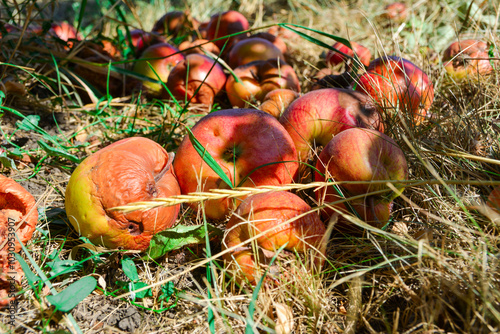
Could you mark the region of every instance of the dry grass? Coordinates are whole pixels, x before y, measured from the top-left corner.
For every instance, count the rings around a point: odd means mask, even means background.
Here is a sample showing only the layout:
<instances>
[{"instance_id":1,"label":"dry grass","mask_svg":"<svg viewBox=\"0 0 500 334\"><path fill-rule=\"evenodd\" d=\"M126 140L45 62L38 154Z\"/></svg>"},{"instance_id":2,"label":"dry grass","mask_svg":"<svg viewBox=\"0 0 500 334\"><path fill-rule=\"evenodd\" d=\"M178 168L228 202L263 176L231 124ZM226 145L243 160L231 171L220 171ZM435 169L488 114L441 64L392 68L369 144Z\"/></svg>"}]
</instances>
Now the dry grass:
<instances>
[{"instance_id":1,"label":"dry grass","mask_svg":"<svg viewBox=\"0 0 500 334\"><path fill-rule=\"evenodd\" d=\"M456 38L477 37L488 41L499 51L498 18L500 10L494 1L482 2L482 15L461 10L466 1L413 1L407 25L389 25L379 18L386 2L366 1L272 1L243 0L231 6L250 16L254 28L279 22L292 22L360 42L377 55L396 54L407 58L428 72L436 91L430 119L417 126L404 126L411 121L401 114L390 119L387 133L399 143L409 163L409 182L402 195L395 200L391 224L384 230L375 229L349 216L344 216L366 231L362 237L333 234L328 244L325 264L319 273L308 270L308 257L289 256L278 259L280 265L289 269L287 278L280 286L266 281L253 299L254 287L235 284L220 262L220 238L211 242L211 257L207 258L205 245L186 247L156 261L136 260L140 280L152 288L152 295L139 303L149 311L132 305L127 297L116 299L111 294L117 287L116 280L126 280L119 263L123 256L138 256L132 252L109 252L82 243L68 226L64 208L64 188L75 165L63 155L50 156L35 144L44 136L35 131L16 130L18 118L8 111L1 111L2 146L8 147L7 138L34 156L32 162L18 162L18 170L3 168L2 173L23 181L23 185L35 194L41 211L45 211L29 249L37 265L47 271L48 255L56 252L60 259L83 259L97 251L103 254L83 264L82 269L52 280L56 289L87 275L98 278L98 288L71 312L84 333L148 332L197 333L210 331L207 319L212 312L216 333L243 333L253 306L253 331L287 333L485 333L500 331L499 216L482 205L494 185L500 184L500 89L500 71L456 83L445 72L439 56L446 44ZM60 91L42 87L56 69L50 56L15 40L0 42L0 61L25 67L26 71L2 64L0 70L2 81L21 80L28 94L9 94L2 105L25 114L41 116L40 126L49 129L49 134L74 145L66 151L80 158L113 141L131 135L146 135L174 151L185 134L184 127L172 128L177 122L175 106L133 97L99 101L85 101L85 94L61 74ZM53 332L71 329L62 313L49 306L45 298L50 292L44 288L33 289L25 282L15 329L3 325L8 314L0 310L0 331L25 332ZM304 39L290 41L291 59L306 91L316 71L323 66L321 53L326 51ZM150 4L138 3L122 6L130 26L148 29L173 4L156 1ZM212 13L229 7L229 1L188 1L193 16L205 20ZM178 291L176 305L172 301L160 306L160 286L171 280ZM203 218L184 208L178 220L185 225L202 224ZM114 10L103 18L102 32L112 35L116 26ZM194 106L179 122L191 126L202 116L198 106ZM32 8L31 20L42 18L28 3L21 3L21 13L14 16L22 22ZM487 25L482 22L487 15L497 19L495 24ZM318 185L291 185L298 191ZM173 306L168 311L153 312L166 305ZM225 222L212 222L223 229ZM60 62L59 68L68 68L67 63ZM64 51L57 44L52 51ZM78 146L83 142L91 143L86 147ZM114 296L127 292L120 289ZM210 270L211 282L206 281Z\"/></svg>"}]
</instances>

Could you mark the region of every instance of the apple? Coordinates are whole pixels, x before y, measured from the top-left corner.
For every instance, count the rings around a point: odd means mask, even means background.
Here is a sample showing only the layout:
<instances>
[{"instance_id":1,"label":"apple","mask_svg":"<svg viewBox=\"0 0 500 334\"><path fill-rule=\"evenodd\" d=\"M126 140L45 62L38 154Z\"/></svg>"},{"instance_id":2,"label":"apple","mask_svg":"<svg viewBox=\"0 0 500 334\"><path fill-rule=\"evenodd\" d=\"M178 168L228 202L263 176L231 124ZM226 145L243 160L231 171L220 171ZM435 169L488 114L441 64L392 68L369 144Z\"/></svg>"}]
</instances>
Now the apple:
<instances>
[{"instance_id":1,"label":"apple","mask_svg":"<svg viewBox=\"0 0 500 334\"><path fill-rule=\"evenodd\" d=\"M399 109L411 116L416 124L420 123L424 118L434 99L434 90L433 85L426 73L410 61L396 56L387 56L376 59L369 64L367 72L360 76L357 82L356 90L367 94L372 97L383 114L394 114L395 109L399 104Z\"/></svg>"},{"instance_id":2,"label":"apple","mask_svg":"<svg viewBox=\"0 0 500 334\"><path fill-rule=\"evenodd\" d=\"M248 38L261 38L269 41L280 50L283 55L287 52L287 48L286 44L282 38L276 35L272 34L268 32L261 32L252 35Z\"/></svg>"},{"instance_id":3,"label":"apple","mask_svg":"<svg viewBox=\"0 0 500 334\"><path fill-rule=\"evenodd\" d=\"M204 50L210 52L216 55L220 54L220 49L213 43L205 39L196 39L198 40L190 41L186 41L182 42L179 46L179 50L183 51L183 53L187 55L188 54L196 53L204 55L206 53L202 51Z\"/></svg>"},{"instance_id":4,"label":"apple","mask_svg":"<svg viewBox=\"0 0 500 334\"><path fill-rule=\"evenodd\" d=\"M299 94L295 91L288 89L275 89L270 92L265 96L263 101L259 108L261 110L271 115L277 119L279 119L280 116L293 101L299 97Z\"/></svg>"},{"instance_id":5,"label":"apple","mask_svg":"<svg viewBox=\"0 0 500 334\"><path fill-rule=\"evenodd\" d=\"M134 137L118 141L96 152L84 160L73 172L66 189L65 198L65 206L68 219L79 235L87 238L95 244L111 248L119 248L131 250L147 250L153 235L174 225L179 211L179 206L161 207L144 211L136 211L125 214L111 209L118 206L140 201L150 201L156 198L162 198L181 194L172 165L173 153L170 154L158 144L148 138Z\"/></svg>"},{"instance_id":6,"label":"apple","mask_svg":"<svg viewBox=\"0 0 500 334\"><path fill-rule=\"evenodd\" d=\"M14 180L0 174L0 251L9 252L18 252L22 249L19 242L12 233L16 232L21 242L25 244L30 240L35 229L38 219L38 213L35 200L30 193Z\"/></svg>"},{"instance_id":7,"label":"apple","mask_svg":"<svg viewBox=\"0 0 500 334\"><path fill-rule=\"evenodd\" d=\"M289 192L281 191L280 192L264 193L250 196L240 204L227 224L226 233L222 242L222 251L236 246L263 232L267 233L255 240L256 247L250 242L244 244L223 256L228 267L235 272L234 276L238 282L246 281L254 285L263 272L258 264L266 264L266 259L271 260L263 254L277 251L280 247L286 244L285 249L292 252L305 253L310 249L314 249L314 263L322 263L326 247L325 232L325 226L321 221L317 212L310 212L311 208L306 202L296 195ZM262 253L262 249L269 252ZM258 250L260 255L254 254Z\"/></svg>"},{"instance_id":8,"label":"apple","mask_svg":"<svg viewBox=\"0 0 500 334\"><path fill-rule=\"evenodd\" d=\"M72 25L65 21L64 22L56 23L52 23L51 27L50 32L54 34L60 39L66 42L68 42L68 46L72 48L73 42L70 40L81 40L81 35L77 34L76 30Z\"/></svg>"},{"instance_id":9,"label":"apple","mask_svg":"<svg viewBox=\"0 0 500 334\"><path fill-rule=\"evenodd\" d=\"M352 57L356 54L363 65L368 66L370 63L371 57L371 53L368 48L367 48L362 45L355 42L350 42L352 49L340 42L336 42L332 47ZM346 57L342 54L330 49L326 56L326 63L331 66L335 66L342 63L346 63L346 67L350 68L350 59Z\"/></svg>"},{"instance_id":10,"label":"apple","mask_svg":"<svg viewBox=\"0 0 500 334\"><path fill-rule=\"evenodd\" d=\"M294 32L288 29L281 26L275 25L277 26L273 26L268 29L268 33L279 37L283 39L284 40L292 40L298 37L298 35Z\"/></svg>"},{"instance_id":11,"label":"apple","mask_svg":"<svg viewBox=\"0 0 500 334\"><path fill-rule=\"evenodd\" d=\"M363 94L349 90L330 88L312 91L306 94L292 102L282 115L279 120L290 135L295 145L300 161L306 161L309 157L312 148L319 145L324 146L328 144L332 138L345 130L359 127L383 130L383 125L382 120L377 110L368 97Z\"/></svg>"},{"instance_id":12,"label":"apple","mask_svg":"<svg viewBox=\"0 0 500 334\"><path fill-rule=\"evenodd\" d=\"M159 34L163 35L167 35L172 38L175 38L180 35L187 34L191 31L199 28L200 23L195 19L191 15L189 11L172 11L168 12L155 22L152 31Z\"/></svg>"},{"instance_id":13,"label":"apple","mask_svg":"<svg viewBox=\"0 0 500 334\"><path fill-rule=\"evenodd\" d=\"M233 185L248 187L263 185L278 185L290 183L293 179L298 167L296 151L290 136L275 118L264 112L253 109L228 109L213 112L199 120L191 130L195 137L220 166ZM183 194L199 191L207 191L211 189L228 189L229 187L203 160L192 145L190 138L186 136L179 147L174 162L174 168L179 172L177 176ZM232 199L207 200L204 205L206 217L212 219L223 219L235 207ZM198 209L199 204L189 204L193 209Z\"/></svg>"},{"instance_id":14,"label":"apple","mask_svg":"<svg viewBox=\"0 0 500 334\"><path fill-rule=\"evenodd\" d=\"M211 18L206 28L206 39L212 40L233 34L239 33L249 29L249 23L245 16L238 12L233 10L215 14ZM232 37L218 40L213 42L221 49L221 51L228 38L229 40L223 52L227 52L235 42L242 38L246 37L246 32Z\"/></svg>"},{"instance_id":15,"label":"apple","mask_svg":"<svg viewBox=\"0 0 500 334\"><path fill-rule=\"evenodd\" d=\"M221 65L211 58L207 56L198 54L190 54L173 68L168 77L167 86L170 91L176 99L188 101L195 103L201 103L207 105L212 105L214 98L221 90L224 86L226 81L226 76ZM194 95L199 86L199 91Z\"/></svg>"},{"instance_id":16,"label":"apple","mask_svg":"<svg viewBox=\"0 0 500 334\"><path fill-rule=\"evenodd\" d=\"M351 181L406 180L408 176L408 169L406 160L402 150L392 138L376 130L357 128L352 128L337 134L323 149L315 166L322 175L315 173L315 181L325 181L329 179L336 181ZM372 195L349 201L350 205L357 213L362 220L371 225L380 228L384 226L389 219L392 207L392 200L399 195L389 190L387 193ZM316 191L316 198L320 206L325 203L326 207L321 214L327 221L335 212L332 207L345 213L349 212L345 203L333 204L343 198L331 186ZM368 182L364 184L341 184L340 189L346 199L353 196L362 195L379 190L387 189L386 184L375 184ZM346 230L356 232L355 227L346 223ZM404 188L403 184L395 183L394 186L401 192Z\"/></svg>"},{"instance_id":17,"label":"apple","mask_svg":"<svg viewBox=\"0 0 500 334\"><path fill-rule=\"evenodd\" d=\"M500 212L500 186L498 186L494 188L488 197L487 204L489 206L493 209L498 212Z\"/></svg>"},{"instance_id":18,"label":"apple","mask_svg":"<svg viewBox=\"0 0 500 334\"><path fill-rule=\"evenodd\" d=\"M270 59L263 61L255 61L241 66L234 69L234 73L239 79L238 83L233 76L229 76L226 85L226 90L229 100L233 106L242 107L253 104L257 101L261 102L268 93L273 90L283 88L290 89L300 93L300 84L297 75L291 66L284 62L278 59Z\"/></svg>"},{"instance_id":19,"label":"apple","mask_svg":"<svg viewBox=\"0 0 500 334\"><path fill-rule=\"evenodd\" d=\"M385 7L385 12L383 16L388 20L392 21L396 23L401 23L405 22L408 16L408 11L407 7L404 3L398 2L394 2L389 4Z\"/></svg>"},{"instance_id":20,"label":"apple","mask_svg":"<svg viewBox=\"0 0 500 334\"><path fill-rule=\"evenodd\" d=\"M279 58L285 63L285 59L281 51L270 41L259 37L251 37L237 42L231 49L229 53L229 66L235 68L249 63L255 61Z\"/></svg>"},{"instance_id":21,"label":"apple","mask_svg":"<svg viewBox=\"0 0 500 334\"><path fill-rule=\"evenodd\" d=\"M145 49L153 45L162 43L166 43L165 38L156 34L149 33L139 29L131 30L130 33L132 44L135 49L135 54L138 59L141 56Z\"/></svg>"},{"instance_id":22,"label":"apple","mask_svg":"<svg viewBox=\"0 0 500 334\"><path fill-rule=\"evenodd\" d=\"M326 88L337 88L352 89L353 78L352 74L347 71L340 73L334 71L331 67L329 68L324 68L318 71L314 77L313 85L311 86L311 90L316 90Z\"/></svg>"},{"instance_id":23,"label":"apple","mask_svg":"<svg viewBox=\"0 0 500 334\"><path fill-rule=\"evenodd\" d=\"M158 76L161 81L166 82L172 68L178 63L184 59L184 56L180 53L178 49L167 43L159 43L161 44L156 44L149 47L144 51L140 59L137 60L134 64L133 71L153 79L158 80ZM159 95L163 88L161 84L147 81L144 81L143 84L151 95ZM150 67L148 63L153 67L154 71Z\"/></svg>"},{"instance_id":24,"label":"apple","mask_svg":"<svg viewBox=\"0 0 500 334\"><path fill-rule=\"evenodd\" d=\"M498 64L498 61L490 59L488 44L479 40L469 39L454 42L444 51L442 59L445 68L448 74L457 80L461 80L467 77L478 77L492 72L493 70L492 62Z\"/></svg>"}]
</instances>

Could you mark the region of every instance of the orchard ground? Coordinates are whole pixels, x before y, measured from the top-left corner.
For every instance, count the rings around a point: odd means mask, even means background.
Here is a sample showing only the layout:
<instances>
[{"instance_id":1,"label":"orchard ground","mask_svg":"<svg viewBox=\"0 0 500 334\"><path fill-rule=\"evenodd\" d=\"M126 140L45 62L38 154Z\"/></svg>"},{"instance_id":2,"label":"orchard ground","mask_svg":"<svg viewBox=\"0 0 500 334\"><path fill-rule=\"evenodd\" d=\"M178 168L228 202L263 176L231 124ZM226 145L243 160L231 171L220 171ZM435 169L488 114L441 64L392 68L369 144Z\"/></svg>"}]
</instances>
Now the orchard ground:
<instances>
[{"instance_id":1,"label":"orchard ground","mask_svg":"<svg viewBox=\"0 0 500 334\"><path fill-rule=\"evenodd\" d=\"M65 186L79 159L121 138L140 135L153 139L174 153L186 133L207 111L202 105L190 105L186 111L171 101L106 95L89 100L86 89L76 89L68 71L70 65L42 45L15 40L0 43L1 81L14 83L11 93L1 99L0 119L1 173L20 182L38 201L40 218L36 233L22 255L31 271L40 277L47 276L58 292L87 275L97 279L97 288L71 311L56 310L46 298L52 294L47 284L24 280L13 327L7 327L10 312L0 309L0 331L60 333L69 331L89 333L144 332L172 333L225 332L333 333L486 333L500 331L499 216L482 205L494 186L500 184L500 71L457 82L447 75L439 56L455 39L479 38L492 44L491 54L500 53L499 22L500 8L495 1L408 1L409 16L404 23L391 23L381 18L388 1L274 1L242 0L166 2L39 2L20 1L0 8L1 23L49 22L52 17L79 25L82 36L118 38L116 30L124 31L124 25L149 31L156 20L169 10L190 8L192 16L204 22L217 11L235 9L247 16L253 29L280 23L293 23L364 44L376 58L382 55L401 55L426 71L434 84L435 96L428 119L414 127L402 113L387 120L386 132L401 146L409 163L409 182L402 195L395 200L391 222L382 230L368 229L363 238L334 234L328 244L327 260L320 273L309 273L300 259L290 256L280 261L291 274L287 282L279 286L267 283L255 290L249 286L237 286L227 276L219 257L220 237L216 235L207 243L183 247L155 260L140 259L140 253L109 251L87 244L70 228L64 209ZM299 76L303 93L310 90L317 70L325 67L324 56L329 50L300 37L290 41L288 60ZM184 207L177 222L185 226L203 225L203 217ZM118 297L137 288L157 283L143 298ZM303 32L332 46L333 39L298 27ZM231 107L223 98L213 106L213 110ZM213 226L223 231L226 221L210 221ZM298 193L311 201L310 189ZM213 261L199 265L211 253Z\"/></svg>"}]
</instances>

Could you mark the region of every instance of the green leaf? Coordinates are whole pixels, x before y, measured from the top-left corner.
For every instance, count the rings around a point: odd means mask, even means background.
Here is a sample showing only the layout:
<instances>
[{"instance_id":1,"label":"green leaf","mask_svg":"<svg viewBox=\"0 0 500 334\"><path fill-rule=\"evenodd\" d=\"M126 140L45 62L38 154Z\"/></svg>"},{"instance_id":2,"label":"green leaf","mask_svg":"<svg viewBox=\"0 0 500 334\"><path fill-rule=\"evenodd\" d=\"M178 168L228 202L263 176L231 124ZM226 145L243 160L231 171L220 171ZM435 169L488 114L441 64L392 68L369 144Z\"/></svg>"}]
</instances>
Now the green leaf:
<instances>
[{"instance_id":1,"label":"green leaf","mask_svg":"<svg viewBox=\"0 0 500 334\"><path fill-rule=\"evenodd\" d=\"M97 281L94 277L86 276L70 285L62 291L54 295L47 296L47 300L59 310L63 312L68 312L72 310L76 305L82 301L95 289L97 285Z\"/></svg>"},{"instance_id":2,"label":"green leaf","mask_svg":"<svg viewBox=\"0 0 500 334\"><path fill-rule=\"evenodd\" d=\"M0 154L0 166L2 166L6 168L10 168L16 170L17 170L16 164L14 160L13 159L8 157L6 151L5 151L1 153Z\"/></svg>"},{"instance_id":3,"label":"green leaf","mask_svg":"<svg viewBox=\"0 0 500 334\"><path fill-rule=\"evenodd\" d=\"M231 189L235 187L234 186L228 176L224 172L220 166L217 162L195 137L191 130L192 129L187 128L189 138L193 146L197 152L204 161Z\"/></svg>"},{"instance_id":4,"label":"green leaf","mask_svg":"<svg viewBox=\"0 0 500 334\"><path fill-rule=\"evenodd\" d=\"M202 225L190 226L178 225L175 227L155 234L151 240L149 248L146 250L146 254L144 258L148 259L149 258L154 259L162 256L173 250L178 249L186 245L204 243L206 235L204 226ZM223 234L223 231L210 225L208 225L209 237Z\"/></svg>"},{"instance_id":5,"label":"green leaf","mask_svg":"<svg viewBox=\"0 0 500 334\"><path fill-rule=\"evenodd\" d=\"M37 130L38 125L40 120L40 116L38 115L28 115L21 121L17 121L16 124L19 129L26 131L30 131Z\"/></svg>"},{"instance_id":6,"label":"green leaf","mask_svg":"<svg viewBox=\"0 0 500 334\"><path fill-rule=\"evenodd\" d=\"M80 270L83 268L83 264L79 263L79 261L71 260L62 260L58 258L55 259L55 260L47 263L46 265L51 269L50 274L52 277Z\"/></svg>"},{"instance_id":7,"label":"green leaf","mask_svg":"<svg viewBox=\"0 0 500 334\"><path fill-rule=\"evenodd\" d=\"M152 294L151 289L148 289L137 292L134 292L133 294L134 298L132 299L141 299L147 296L152 296ZM143 282L131 282L129 285L129 291L133 291L138 290L147 286L149 285Z\"/></svg>"},{"instance_id":8,"label":"green leaf","mask_svg":"<svg viewBox=\"0 0 500 334\"><path fill-rule=\"evenodd\" d=\"M136 266L134 262L131 258L127 257L124 257L121 261L122 269L127 277L133 282L135 282L139 280L139 278Z\"/></svg>"},{"instance_id":9,"label":"green leaf","mask_svg":"<svg viewBox=\"0 0 500 334\"><path fill-rule=\"evenodd\" d=\"M40 281L41 279L40 277L34 274L31 270L29 266L26 262L21 256L20 254L16 253L15 254L16 260L18 261L28 281L28 284L32 287L34 287L36 282Z\"/></svg>"},{"instance_id":10,"label":"green leaf","mask_svg":"<svg viewBox=\"0 0 500 334\"><path fill-rule=\"evenodd\" d=\"M171 281L170 281L161 286L161 295L159 296L159 300L164 300L168 302L175 291L174 288L175 284Z\"/></svg>"},{"instance_id":11,"label":"green leaf","mask_svg":"<svg viewBox=\"0 0 500 334\"><path fill-rule=\"evenodd\" d=\"M38 144L48 155L58 157L62 157L76 163L80 163L82 161L77 157L60 148L52 147L48 145L48 144L41 140L40 140L36 142L38 143Z\"/></svg>"}]
</instances>

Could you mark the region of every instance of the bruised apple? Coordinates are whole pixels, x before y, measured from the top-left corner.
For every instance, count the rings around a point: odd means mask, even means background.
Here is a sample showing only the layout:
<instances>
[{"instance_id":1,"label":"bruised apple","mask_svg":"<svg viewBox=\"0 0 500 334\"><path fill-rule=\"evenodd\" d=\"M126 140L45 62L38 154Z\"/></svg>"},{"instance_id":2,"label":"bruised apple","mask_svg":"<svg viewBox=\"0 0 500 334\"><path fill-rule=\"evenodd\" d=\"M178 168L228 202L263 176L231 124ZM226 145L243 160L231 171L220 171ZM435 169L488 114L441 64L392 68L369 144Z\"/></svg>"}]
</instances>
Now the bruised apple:
<instances>
[{"instance_id":1,"label":"bruised apple","mask_svg":"<svg viewBox=\"0 0 500 334\"><path fill-rule=\"evenodd\" d=\"M347 55L352 57L356 54L360 61L362 65L368 66L370 62L371 58L371 53L368 48L355 42L350 42L352 49L340 42L336 42L332 47L336 49ZM350 59L338 52L331 50L327 53L326 59L326 63L331 66L335 66L341 63L346 63L349 67Z\"/></svg>"},{"instance_id":2,"label":"bruised apple","mask_svg":"<svg viewBox=\"0 0 500 334\"><path fill-rule=\"evenodd\" d=\"M196 54L190 54L183 60L176 65L171 71L167 81L167 87L176 99L211 105L215 97L223 88L226 81L226 76L221 65L211 58L204 55Z\"/></svg>"},{"instance_id":3,"label":"bruised apple","mask_svg":"<svg viewBox=\"0 0 500 334\"><path fill-rule=\"evenodd\" d=\"M300 84L297 76L292 66L278 59L271 59L264 61L257 61L238 67L234 70L234 74L239 78L238 82L233 76L229 76L226 85L226 90L229 100L233 106L242 108L258 101L262 102L265 96L273 90L283 88L295 91L300 93Z\"/></svg>"},{"instance_id":4,"label":"bruised apple","mask_svg":"<svg viewBox=\"0 0 500 334\"><path fill-rule=\"evenodd\" d=\"M192 130L194 136L211 156L215 159L233 185L248 187L263 185L278 185L290 183L295 175L298 167L296 151L293 143L288 133L275 118L264 112L252 109L229 109L213 112L199 120ZM183 194L199 191L207 191L211 189L228 189L229 187L202 159L187 135L179 147L174 162L174 167L177 172L178 180ZM205 214L209 219L223 219L234 206L233 200L225 198L218 200L210 200L204 203ZM197 209L199 204L190 204L193 208Z\"/></svg>"},{"instance_id":5,"label":"bruised apple","mask_svg":"<svg viewBox=\"0 0 500 334\"><path fill-rule=\"evenodd\" d=\"M161 44L156 44L149 47L144 51L140 59L137 60L134 64L133 71L153 79L166 82L171 70L176 64L184 59L184 56L180 53L178 49L167 43L159 43ZM147 81L143 81L143 84L147 89L151 95L159 95L163 87L161 84Z\"/></svg>"},{"instance_id":6,"label":"bruised apple","mask_svg":"<svg viewBox=\"0 0 500 334\"><path fill-rule=\"evenodd\" d=\"M489 48L488 44L482 41L472 39L453 42L444 52L442 60L447 73L457 80L461 80L467 77L474 76L480 76L493 72L492 60L489 54Z\"/></svg>"},{"instance_id":7,"label":"bruised apple","mask_svg":"<svg viewBox=\"0 0 500 334\"><path fill-rule=\"evenodd\" d=\"M35 229L38 219L38 213L35 200L32 195L14 180L0 174L0 251L11 252L20 252L21 246L14 234L15 232L23 244L30 240Z\"/></svg>"},{"instance_id":8,"label":"bruised apple","mask_svg":"<svg viewBox=\"0 0 500 334\"><path fill-rule=\"evenodd\" d=\"M249 197L240 204L228 223L226 228L227 232L222 243L222 251L236 246L235 249L224 255L224 259L235 275L237 281L247 281L251 284L255 284L263 272L261 265L265 265L279 248L286 244L285 249L292 252L304 253L309 249L313 249L315 261L311 263L321 263L326 246L324 239L325 227L321 221L317 212L309 212L312 208L298 196L289 192L278 192L258 194ZM267 232L253 241L240 244L263 232ZM254 254L255 250L260 254Z\"/></svg>"},{"instance_id":9,"label":"bruised apple","mask_svg":"<svg viewBox=\"0 0 500 334\"><path fill-rule=\"evenodd\" d=\"M393 139L382 133L375 130L356 128L343 131L338 134L328 143L319 156L316 167L323 176L316 172L315 181L325 181L329 179L333 181L353 181L406 180L408 176L408 169L406 160L403 152ZM366 196L349 201L350 207L359 215L360 219L373 226L380 228L384 226L389 219L392 207L392 200L399 195L389 190L385 193ZM331 186L316 191L316 196L318 203L327 205L322 214L327 221L335 212L333 208L345 213L351 212L346 203L334 203L344 198ZM387 189L386 183L375 184L368 182L361 184L341 184L340 190L346 200L354 196L367 194L379 190ZM356 227L346 224L346 231L356 232ZM402 184L395 183L394 185L400 192L405 188Z\"/></svg>"},{"instance_id":10,"label":"bruised apple","mask_svg":"<svg viewBox=\"0 0 500 334\"><path fill-rule=\"evenodd\" d=\"M288 89L277 89L270 92L265 96L263 101L259 108L261 110L273 116L278 119L281 115L293 101L299 97L299 94L295 91Z\"/></svg>"},{"instance_id":11,"label":"bruised apple","mask_svg":"<svg viewBox=\"0 0 500 334\"><path fill-rule=\"evenodd\" d=\"M270 59L280 58L283 63L284 61L284 57L281 51L270 41L259 37L251 37L237 42L232 48L229 53L229 65L233 68L250 63L250 62L262 60L263 61Z\"/></svg>"},{"instance_id":12,"label":"bruised apple","mask_svg":"<svg viewBox=\"0 0 500 334\"><path fill-rule=\"evenodd\" d=\"M373 104L368 97L363 94L350 90L331 88L312 91L306 94L291 103L291 104L280 117L280 122L288 132L294 142L300 160L304 161L308 159L311 149L315 146L326 146L334 136L345 130L358 127L383 130L383 124L380 115Z\"/></svg>"},{"instance_id":13,"label":"bruised apple","mask_svg":"<svg viewBox=\"0 0 500 334\"><path fill-rule=\"evenodd\" d=\"M173 154L169 154L160 145L149 139L140 137L134 137L121 140L98 151L85 159L75 170L72 174L66 189L65 202L66 212L70 222L78 233L96 244L111 248L120 248L132 250L146 250L153 235L168 228L172 227L176 220L179 210L179 205L170 207L162 207L144 211L136 211L125 214L111 209L118 206L140 201L148 201L161 197L167 197L181 194L172 166Z\"/></svg>"},{"instance_id":14,"label":"bruised apple","mask_svg":"<svg viewBox=\"0 0 500 334\"><path fill-rule=\"evenodd\" d=\"M367 94L373 98L382 113L387 114L393 114L398 105L399 109L412 116L416 124L420 123L426 115L434 99L434 90L433 85L426 73L410 61L396 56L387 56L376 59L370 63L366 72L358 79L356 90Z\"/></svg>"},{"instance_id":15,"label":"bruised apple","mask_svg":"<svg viewBox=\"0 0 500 334\"><path fill-rule=\"evenodd\" d=\"M239 33L249 29L249 23L244 15L236 11L230 11L214 14L211 18L206 28L206 39L212 40L233 34ZM230 49L235 42L242 38L246 37L246 34L240 34L234 36L218 40L213 42L221 49L221 51L227 40L228 42L224 50L226 51Z\"/></svg>"}]
</instances>

